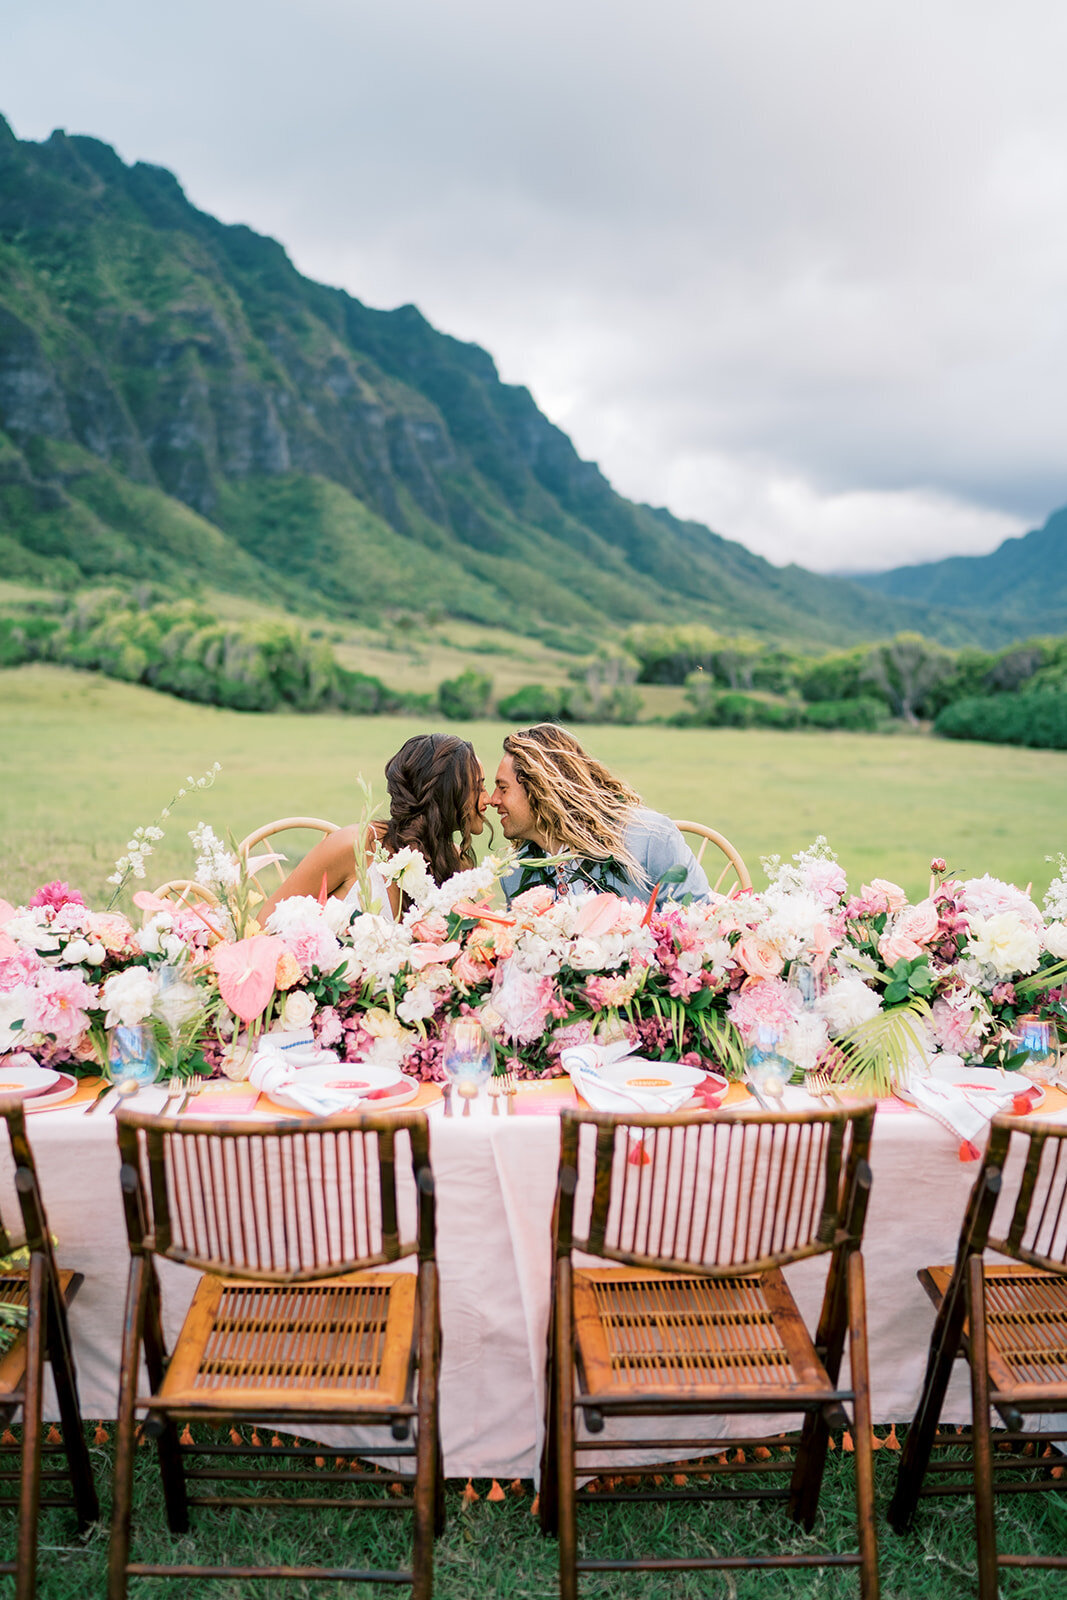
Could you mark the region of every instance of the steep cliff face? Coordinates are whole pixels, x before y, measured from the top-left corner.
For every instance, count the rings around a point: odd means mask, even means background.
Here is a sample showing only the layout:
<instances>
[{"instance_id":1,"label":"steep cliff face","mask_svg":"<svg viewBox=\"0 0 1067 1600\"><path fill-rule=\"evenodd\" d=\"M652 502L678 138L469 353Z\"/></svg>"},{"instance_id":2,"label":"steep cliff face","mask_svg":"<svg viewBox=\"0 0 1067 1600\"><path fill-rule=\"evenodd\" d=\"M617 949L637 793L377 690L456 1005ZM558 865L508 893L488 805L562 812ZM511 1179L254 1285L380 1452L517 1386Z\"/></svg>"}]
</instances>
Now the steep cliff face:
<instances>
[{"instance_id":1,"label":"steep cliff face","mask_svg":"<svg viewBox=\"0 0 1067 1600\"><path fill-rule=\"evenodd\" d=\"M97 139L56 133L41 145L19 142L0 118L0 555L20 575L154 574L182 584L196 578L358 613L431 602L455 614L516 624L591 627L678 615L739 629L817 640L842 640L930 622L920 606L767 563L705 529L624 500L540 412L526 389L502 384L488 353L435 331L412 305L385 313L300 276L278 243L195 210L170 172L142 164L129 166Z\"/></svg>"}]
</instances>

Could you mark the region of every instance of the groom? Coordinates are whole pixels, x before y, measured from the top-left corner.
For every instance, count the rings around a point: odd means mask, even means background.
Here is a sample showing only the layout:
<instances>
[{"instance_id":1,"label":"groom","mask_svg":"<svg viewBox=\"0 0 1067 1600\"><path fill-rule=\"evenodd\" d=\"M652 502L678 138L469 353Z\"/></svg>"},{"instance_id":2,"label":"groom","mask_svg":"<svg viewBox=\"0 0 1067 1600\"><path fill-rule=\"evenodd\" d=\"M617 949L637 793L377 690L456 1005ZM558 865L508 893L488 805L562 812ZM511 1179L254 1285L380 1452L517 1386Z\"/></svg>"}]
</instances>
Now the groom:
<instances>
[{"instance_id":1,"label":"groom","mask_svg":"<svg viewBox=\"0 0 1067 1600\"><path fill-rule=\"evenodd\" d=\"M547 883L560 895L579 885L646 901L658 883L657 904L689 895L706 900L710 892L706 876L672 820L643 806L639 795L586 752L574 737L555 724L543 723L507 736L490 804L499 812L505 837L521 844L516 866L501 879L507 899L536 884ZM553 866L541 865L543 858L566 853L570 859ZM683 869L682 881L662 884L663 877L675 869Z\"/></svg>"}]
</instances>

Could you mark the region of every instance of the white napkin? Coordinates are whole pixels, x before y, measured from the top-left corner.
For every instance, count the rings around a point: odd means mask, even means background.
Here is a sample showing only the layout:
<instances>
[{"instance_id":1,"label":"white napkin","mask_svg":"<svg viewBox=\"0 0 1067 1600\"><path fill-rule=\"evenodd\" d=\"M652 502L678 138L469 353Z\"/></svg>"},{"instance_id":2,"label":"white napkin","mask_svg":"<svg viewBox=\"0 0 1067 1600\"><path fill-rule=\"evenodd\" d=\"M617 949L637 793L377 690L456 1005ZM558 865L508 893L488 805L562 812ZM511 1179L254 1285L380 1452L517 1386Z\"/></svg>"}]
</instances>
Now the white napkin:
<instances>
[{"instance_id":1,"label":"white napkin","mask_svg":"<svg viewBox=\"0 0 1067 1600\"><path fill-rule=\"evenodd\" d=\"M600 1074L600 1067L628 1057L631 1048L623 1042L606 1046L584 1045L562 1050L560 1060L578 1093L595 1109L610 1112L638 1111L656 1114L676 1111L692 1098L692 1087L681 1086L667 1090L651 1091L617 1087L604 1081Z\"/></svg>"},{"instance_id":2,"label":"white napkin","mask_svg":"<svg viewBox=\"0 0 1067 1600\"><path fill-rule=\"evenodd\" d=\"M908 1087L918 1107L953 1132L960 1140L979 1146L983 1143L990 1121L994 1115L1009 1108L1018 1089L1008 1084L1003 1090L969 1091L964 1087L931 1076L911 1079Z\"/></svg>"},{"instance_id":3,"label":"white napkin","mask_svg":"<svg viewBox=\"0 0 1067 1600\"><path fill-rule=\"evenodd\" d=\"M304 1052L290 1048L284 1055L272 1045L269 1034L257 1050L248 1074L249 1081L264 1093L272 1096L282 1090L288 1100L316 1115L329 1115L352 1107L354 1099L352 1092L341 1092L317 1085L300 1084L297 1066L293 1059ZM315 1061L338 1058L334 1052L311 1046L307 1053L314 1052Z\"/></svg>"}]
</instances>

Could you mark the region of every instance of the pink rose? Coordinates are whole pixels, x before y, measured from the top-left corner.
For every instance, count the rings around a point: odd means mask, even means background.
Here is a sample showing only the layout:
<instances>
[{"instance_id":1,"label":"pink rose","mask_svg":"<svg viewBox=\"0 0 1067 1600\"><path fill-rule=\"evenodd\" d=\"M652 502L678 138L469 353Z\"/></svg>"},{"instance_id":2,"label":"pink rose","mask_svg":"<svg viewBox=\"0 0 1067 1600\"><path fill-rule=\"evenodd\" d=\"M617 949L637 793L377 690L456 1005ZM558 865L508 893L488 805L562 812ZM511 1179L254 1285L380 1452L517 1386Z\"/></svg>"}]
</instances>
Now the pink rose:
<instances>
[{"instance_id":1,"label":"pink rose","mask_svg":"<svg viewBox=\"0 0 1067 1600\"><path fill-rule=\"evenodd\" d=\"M528 889L512 899L510 910L524 914L530 913L536 915L545 911L555 902L555 895L548 885L537 885Z\"/></svg>"},{"instance_id":2,"label":"pink rose","mask_svg":"<svg viewBox=\"0 0 1067 1600\"><path fill-rule=\"evenodd\" d=\"M900 887L891 881L875 877L869 886L863 885L861 891L862 896L868 900L879 899L884 900L889 911L895 912L903 909L907 902L906 894Z\"/></svg>"},{"instance_id":3,"label":"pink rose","mask_svg":"<svg viewBox=\"0 0 1067 1600\"><path fill-rule=\"evenodd\" d=\"M914 960L923 954L923 950L915 941L894 933L883 936L878 945L879 953L888 967L892 968L900 960Z\"/></svg>"},{"instance_id":4,"label":"pink rose","mask_svg":"<svg viewBox=\"0 0 1067 1600\"><path fill-rule=\"evenodd\" d=\"M928 945L938 933L939 922L937 910L931 900L927 899L911 907L906 907L895 919L892 930L893 936L911 940L918 945Z\"/></svg>"},{"instance_id":5,"label":"pink rose","mask_svg":"<svg viewBox=\"0 0 1067 1600\"><path fill-rule=\"evenodd\" d=\"M476 985L482 982L487 973L486 967L465 951L457 957L452 967L452 974L454 982L461 987L468 988Z\"/></svg>"},{"instance_id":6,"label":"pink rose","mask_svg":"<svg viewBox=\"0 0 1067 1600\"><path fill-rule=\"evenodd\" d=\"M746 935L736 945L733 952L735 959L751 977L763 979L775 977L782 971L784 963L781 956L772 944L753 935Z\"/></svg>"},{"instance_id":7,"label":"pink rose","mask_svg":"<svg viewBox=\"0 0 1067 1600\"><path fill-rule=\"evenodd\" d=\"M835 904L847 887L847 879L844 871L837 862L819 859L809 863L805 870L805 885L809 892L818 897L824 906L829 907Z\"/></svg>"},{"instance_id":8,"label":"pink rose","mask_svg":"<svg viewBox=\"0 0 1067 1600\"><path fill-rule=\"evenodd\" d=\"M441 943L444 939L447 932L447 919L439 912L433 912L416 921L411 927L412 938L417 941L429 943Z\"/></svg>"}]
</instances>

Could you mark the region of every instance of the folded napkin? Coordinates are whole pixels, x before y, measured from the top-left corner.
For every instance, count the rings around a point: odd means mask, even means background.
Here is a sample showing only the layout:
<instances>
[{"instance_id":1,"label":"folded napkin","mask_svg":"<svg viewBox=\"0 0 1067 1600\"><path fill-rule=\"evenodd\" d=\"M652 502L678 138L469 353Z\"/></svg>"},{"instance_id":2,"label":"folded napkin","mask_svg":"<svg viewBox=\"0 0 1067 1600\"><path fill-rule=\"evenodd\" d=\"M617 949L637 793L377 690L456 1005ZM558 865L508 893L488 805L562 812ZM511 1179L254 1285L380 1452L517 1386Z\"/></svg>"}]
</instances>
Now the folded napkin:
<instances>
[{"instance_id":1,"label":"folded napkin","mask_svg":"<svg viewBox=\"0 0 1067 1600\"><path fill-rule=\"evenodd\" d=\"M618 1044L603 1047L591 1044L565 1049L559 1058L577 1091L594 1109L611 1112L637 1111L658 1114L677 1110L692 1098L693 1092L691 1086L681 1086L667 1090L652 1091L618 1087L605 1081L600 1075L600 1067L626 1057L630 1047L621 1048Z\"/></svg>"},{"instance_id":2,"label":"folded napkin","mask_svg":"<svg viewBox=\"0 0 1067 1600\"><path fill-rule=\"evenodd\" d=\"M283 1091L287 1100L316 1115L329 1115L351 1107L354 1099L352 1092L341 1092L318 1085L300 1083L300 1075L294 1060L301 1052L291 1048L283 1054L273 1045L269 1035L264 1038L256 1052L248 1076L249 1081L258 1089L273 1097L279 1091ZM328 1060L340 1060L334 1052L312 1046L308 1052L314 1051L314 1061L300 1062L299 1065L309 1065Z\"/></svg>"},{"instance_id":3,"label":"folded napkin","mask_svg":"<svg viewBox=\"0 0 1067 1600\"><path fill-rule=\"evenodd\" d=\"M919 1109L942 1124L960 1140L960 1160L977 1159L991 1119L1000 1112L1010 1110L1021 1086L1009 1083L995 1089L969 1089L966 1084L951 1083L934 1076L911 1078L908 1088Z\"/></svg>"}]
</instances>

